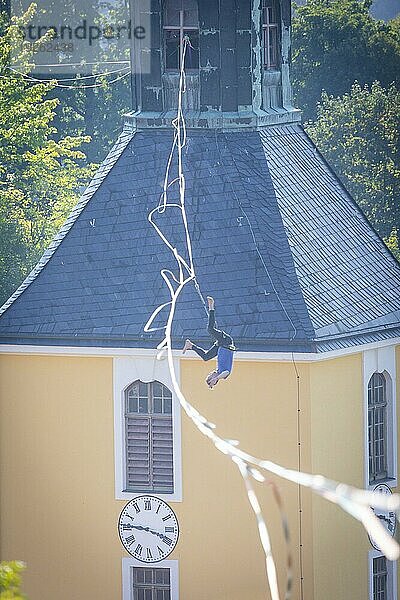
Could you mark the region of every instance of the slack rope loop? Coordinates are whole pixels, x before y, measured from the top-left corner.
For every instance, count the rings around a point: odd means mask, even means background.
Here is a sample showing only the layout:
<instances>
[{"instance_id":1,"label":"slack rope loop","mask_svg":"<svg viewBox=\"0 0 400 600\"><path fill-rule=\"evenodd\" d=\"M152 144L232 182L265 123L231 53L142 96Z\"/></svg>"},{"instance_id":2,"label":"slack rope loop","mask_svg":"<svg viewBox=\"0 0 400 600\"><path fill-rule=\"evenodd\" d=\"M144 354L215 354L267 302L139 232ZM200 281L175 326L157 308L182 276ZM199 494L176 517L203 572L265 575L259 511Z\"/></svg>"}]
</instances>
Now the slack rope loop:
<instances>
[{"instance_id":1,"label":"slack rope loop","mask_svg":"<svg viewBox=\"0 0 400 600\"><path fill-rule=\"evenodd\" d=\"M400 508L400 496L396 494L389 497L379 493L354 488L350 486L330 480L320 475L314 475L289 469L268 460L260 459L240 449L237 441L219 437L215 432L216 427L203 416L187 401L180 388L175 369L172 346L172 327L178 299L186 284L197 281L193 259L192 248L185 208L185 181L182 162L182 149L186 140L186 128L182 110L182 96L184 92L185 82L184 64L188 41L185 37L182 54L178 103L178 114L173 123L175 131L171 152L168 161L164 187L159 206L150 212L148 219L176 259L180 275L173 274L170 270L164 269L160 272L170 292L170 301L159 306L150 317L145 327L145 331L151 331L154 320L163 308L170 307L166 323L161 329L166 334L156 349L167 353L168 365L173 388L182 408L200 432L212 442L218 450L227 455L237 465L245 483L249 501L257 519L259 534L265 557L268 582L271 592L272 600L280 600L275 564L270 543L270 538L251 479L259 481L265 479L258 469L265 470L279 477L310 489L321 496L338 505L355 518L360 521L388 559L395 560L399 557L399 547L395 540L390 536L373 512L371 507L395 511L399 520ZM185 237L189 261L185 260L152 219L154 214L166 212L169 207L180 207L185 233ZM178 154L178 177L173 181L179 184L180 205L168 203L169 175L175 150ZM286 600L290 599L291 581L291 556L288 552L287 573ZM282 507L281 516L283 529L287 545L289 541L286 516Z\"/></svg>"}]
</instances>

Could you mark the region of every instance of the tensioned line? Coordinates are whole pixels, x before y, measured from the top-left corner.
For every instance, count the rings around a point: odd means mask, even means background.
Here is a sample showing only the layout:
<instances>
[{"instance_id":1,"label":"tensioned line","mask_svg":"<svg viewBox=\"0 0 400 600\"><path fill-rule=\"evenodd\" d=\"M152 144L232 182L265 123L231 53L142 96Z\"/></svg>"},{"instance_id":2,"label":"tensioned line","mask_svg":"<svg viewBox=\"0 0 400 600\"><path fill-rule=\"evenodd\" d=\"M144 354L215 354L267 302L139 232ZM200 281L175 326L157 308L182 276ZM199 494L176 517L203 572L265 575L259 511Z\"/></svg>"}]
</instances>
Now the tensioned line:
<instances>
[{"instance_id":1,"label":"tensioned line","mask_svg":"<svg viewBox=\"0 0 400 600\"><path fill-rule=\"evenodd\" d=\"M159 306L151 315L144 328L144 332L164 330L164 338L157 348L161 353L167 352L169 370L173 387L181 406L200 432L211 440L217 449L229 456L238 467L245 482L249 501L257 519L259 533L265 556L268 580L273 600L280 600L274 561L268 531L251 480L266 481L259 469L265 470L287 480L311 489L316 493L338 505L362 523L368 533L376 542L388 559L395 560L399 557L399 545L388 533L374 514L371 507L387 510L395 510L399 520L400 496L396 494L388 497L378 493L359 489L327 479L320 475L314 475L288 469L271 461L257 458L240 449L237 441L221 438L215 433L216 427L195 409L186 399L180 388L174 366L172 346L172 328L177 302L181 292L187 284L195 281L196 277L192 254L192 247L185 208L185 181L182 163L182 152L186 139L186 129L182 109L182 99L185 81L185 55L189 40L185 38L182 51L178 103L178 116L173 122L175 131L173 145L168 162L164 190L158 206L150 212L148 219L163 241L174 255L179 271L178 275L167 269L161 269L161 275L167 286L170 293L170 301ZM155 215L164 213L171 207L180 209L184 226L186 244L189 260L185 260L164 234L161 228L154 220ZM174 183L179 183L180 203L168 204L168 190ZM178 149L178 177L169 183L168 179L174 153ZM165 326L153 328L153 322L162 310L169 306L169 312ZM286 600L290 595L290 572L286 592Z\"/></svg>"}]
</instances>

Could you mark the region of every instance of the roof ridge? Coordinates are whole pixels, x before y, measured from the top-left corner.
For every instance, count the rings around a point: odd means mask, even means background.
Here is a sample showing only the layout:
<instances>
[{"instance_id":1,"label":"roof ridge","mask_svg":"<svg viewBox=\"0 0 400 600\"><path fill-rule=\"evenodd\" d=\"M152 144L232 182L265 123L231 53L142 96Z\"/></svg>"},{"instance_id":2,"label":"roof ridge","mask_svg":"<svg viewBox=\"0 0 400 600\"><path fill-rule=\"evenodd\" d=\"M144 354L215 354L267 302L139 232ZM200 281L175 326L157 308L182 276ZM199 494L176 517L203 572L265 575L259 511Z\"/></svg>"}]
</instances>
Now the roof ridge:
<instances>
[{"instance_id":1,"label":"roof ridge","mask_svg":"<svg viewBox=\"0 0 400 600\"><path fill-rule=\"evenodd\" d=\"M122 154L124 150L135 135L135 131L129 123L126 122L121 133L96 172L90 182L60 229L55 235L37 263L33 268L29 274L16 290L0 308L0 318L5 312L12 305L38 276L50 260L61 243L93 196L105 179Z\"/></svg>"}]
</instances>

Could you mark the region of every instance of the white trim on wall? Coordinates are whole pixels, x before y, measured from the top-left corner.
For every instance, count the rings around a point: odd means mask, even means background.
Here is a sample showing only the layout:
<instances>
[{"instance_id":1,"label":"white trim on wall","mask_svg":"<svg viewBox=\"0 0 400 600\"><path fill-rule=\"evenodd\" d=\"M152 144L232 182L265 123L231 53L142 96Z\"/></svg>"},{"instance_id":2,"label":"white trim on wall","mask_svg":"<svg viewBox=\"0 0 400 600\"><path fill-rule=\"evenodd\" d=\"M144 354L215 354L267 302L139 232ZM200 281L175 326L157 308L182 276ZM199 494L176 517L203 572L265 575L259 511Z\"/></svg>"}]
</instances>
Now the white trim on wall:
<instances>
[{"instance_id":1,"label":"white trim on wall","mask_svg":"<svg viewBox=\"0 0 400 600\"><path fill-rule=\"evenodd\" d=\"M124 491L125 487L125 438L124 415L124 391L133 382L139 380L145 383L157 381L163 384L171 390L172 394L173 446L174 494L163 494L146 492L146 494L158 496L168 502L182 502L182 469L181 446L181 410L178 398L174 393L167 360L157 360L157 351L153 350L150 355L141 355L126 357L114 357L113 362L114 425L115 469L115 499L120 500L129 500L145 492L137 493ZM177 377L179 383L180 377L179 361L175 359L174 364Z\"/></svg>"},{"instance_id":2,"label":"white trim on wall","mask_svg":"<svg viewBox=\"0 0 400 600\"><path fill-rule=\"evenodd\" d=\"M376 348L363 352L363 384L364 408L363 412L364 416L364 477L365 487L371 489L379 483L384 483L392 488L397 487L397 427L396 386L396 347L394 345L386 347ZM385 481L369 484L369 465L368 442L368 384L372 376L376 372L385 374L387 382L388 422L388 456L389 460L388 469L392 478Z\"/></svg>"},{"instance_id":3,"label":"white trim on wall","mask_svg":"<svg viewBox=\"0 0 400 600\"><path fill-rule=\"evenodd\" d=\"M372 349L382 348L390 346L400 345L400 338L393 338L387 340L324 352L325 353L297 353L283 352L243 352L239 351L235 353L235 360L269 362L290 362L294 359L298 362L317 362L343 356L355 354ZM0 354L23 354L46 355L92 356L103 356L107 357L124 356L144 356L151 357L155 354L153 349L128 348L73 347L65 346L45 346L9 344L0 345ZM179 350L174 350L172 355L176 358L182 358L182 352ZM185 356L184 360L199 360L196 356Z\"/></svg>"},{"instance_id":4,"label":"white trim on wall","mask_svg":"<svg viewBox=\"0 0 400 600\"><path fill-rule=\"evenodd\" d=\"M165 560L158 563L150 564L141 562L133 558L127 557L122 558L122 600L132 600L132 596L131 592L132 588L132 579L131 570L133 567L146 568L168 568L170 571L171 600L179 600L179 564L178 560Z\"/></svg>"},{"instance_id":5,"label":"white trim on wall","mask_svg":"<svg viewBox=\"0 0 400 600\"><path fill-rule=\"evenodd\" d=\"M397 600L397 561L393 561L387 560L388 574L388 600ZM369 600L373 600L373 559L383 556L382 551L372 550L368 552L368 596Z\"/></svg>"}]
</instances>

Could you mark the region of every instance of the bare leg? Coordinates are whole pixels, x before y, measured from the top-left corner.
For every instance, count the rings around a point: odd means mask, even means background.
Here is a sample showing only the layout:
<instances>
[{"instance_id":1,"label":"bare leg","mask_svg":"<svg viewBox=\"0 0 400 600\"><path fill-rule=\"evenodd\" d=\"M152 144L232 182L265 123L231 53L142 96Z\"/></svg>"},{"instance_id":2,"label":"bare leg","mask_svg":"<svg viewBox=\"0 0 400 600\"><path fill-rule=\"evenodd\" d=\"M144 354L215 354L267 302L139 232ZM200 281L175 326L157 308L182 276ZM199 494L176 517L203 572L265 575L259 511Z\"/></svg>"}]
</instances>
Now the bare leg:
<instances>
[{"instance_id":1,"label":"bare leg","mask_svg":"<svg viewBox=\"0 0 400 600\"><path fill-rule=\"evenodd\" d=\"M193 344L192 343L189 339L187 339L183 348L182 353L185 354L187 350L193 349L192 348Z\"/></svg>"},{"instance_id":2,"label":"bare leg","mask_svg":"<svg viewBox=\"0 0 400 600\"><path fill-rule=\"evenodd\" d=\"M225 332L216 328L215 315L215 307L214 298L207 296L208 303L209 309L209 316L207 330L210 335L215 339L218 345L226 347L233 346L234 342L231 336Z\"/></svg>"}]
</instances>

